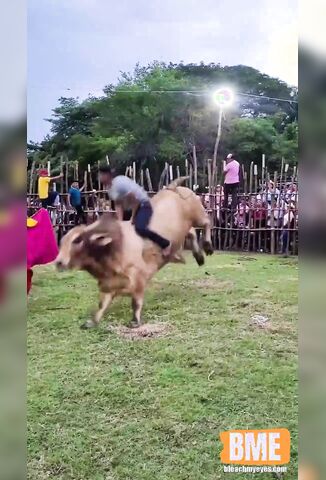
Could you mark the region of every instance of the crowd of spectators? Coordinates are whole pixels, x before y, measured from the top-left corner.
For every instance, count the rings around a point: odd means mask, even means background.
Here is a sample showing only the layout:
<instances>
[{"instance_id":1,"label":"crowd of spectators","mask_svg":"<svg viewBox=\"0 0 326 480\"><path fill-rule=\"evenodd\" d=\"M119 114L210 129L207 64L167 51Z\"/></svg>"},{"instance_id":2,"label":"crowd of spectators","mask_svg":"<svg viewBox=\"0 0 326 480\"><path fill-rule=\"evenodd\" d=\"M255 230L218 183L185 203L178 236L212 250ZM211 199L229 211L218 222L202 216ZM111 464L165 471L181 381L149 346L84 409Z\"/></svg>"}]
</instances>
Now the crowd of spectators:
<instances>
[{"instance_id":1,"label":"crowd of spectators","mask_svg":"<svg viewBox=\"0 0 326 480\"><path fill-rule=\"evenodd\" d=\"M203 205L210 214L215 230L232 231L231 235L233 239L232 246L248 245L251 235L257 251L271 252L271 229L275 230L278 234L279 241L276 249L285 254L291 246L294 252L298 247L292 243L297 241L296 235L291 236L291 232L296 232L298 227L298 192L297 183L287 182L281 185L274 185L274 181L269 181L256 193L246 194L237 192L236 199L226 194L224 186L218 185L213 194L206 194L202 196ZM246 234L245 242L242 241L244 233ZM237 237L238 241L233 240Z\"/></svg>"}]
</instances>

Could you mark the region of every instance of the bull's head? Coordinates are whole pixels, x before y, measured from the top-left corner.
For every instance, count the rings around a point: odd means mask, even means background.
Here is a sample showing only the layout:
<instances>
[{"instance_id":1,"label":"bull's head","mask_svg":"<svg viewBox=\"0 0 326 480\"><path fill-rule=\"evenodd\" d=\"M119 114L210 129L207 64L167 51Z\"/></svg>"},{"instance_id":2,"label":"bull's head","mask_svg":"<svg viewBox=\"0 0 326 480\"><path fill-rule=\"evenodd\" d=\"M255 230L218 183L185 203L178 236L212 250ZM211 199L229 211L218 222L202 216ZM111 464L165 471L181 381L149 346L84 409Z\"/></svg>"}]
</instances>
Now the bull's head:
<instances>
[{"instance_id":1,"label":"bull's head","mask_svg":"<svg viewBox=\"0 0 326 480\"><path fill-rule=\"evenodd\" d=\"M59 253L55 261L56 266L58 270L73 269L88 269L106 256L113 252L116 252L121 244L121 237L120 228L116 220L108 220L102 218L89 226L83 225L77 226L68 232L63 238L61 242Z\"/></svg>"}]
</instances>

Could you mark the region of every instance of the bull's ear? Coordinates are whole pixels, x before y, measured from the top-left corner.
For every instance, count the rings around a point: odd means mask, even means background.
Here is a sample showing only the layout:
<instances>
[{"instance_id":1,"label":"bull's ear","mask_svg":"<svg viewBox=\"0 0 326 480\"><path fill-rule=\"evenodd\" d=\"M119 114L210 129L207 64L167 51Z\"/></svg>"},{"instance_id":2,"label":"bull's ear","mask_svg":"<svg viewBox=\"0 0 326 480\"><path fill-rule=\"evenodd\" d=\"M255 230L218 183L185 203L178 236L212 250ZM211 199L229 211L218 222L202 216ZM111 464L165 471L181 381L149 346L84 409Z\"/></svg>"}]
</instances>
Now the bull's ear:
<instances>
[{"instance_id":1,"label":"bull's ear","mask_svg":"<svg viewBox=\"0 0 326 480\"><path fill-rule=\"evenodd\" d=\"M91 235L89 239L90 242L99 246L103 246L103 247L108 245L112 242L112 238L108 235L103 233L95 233Z\"/></svg>"}]
</instances>

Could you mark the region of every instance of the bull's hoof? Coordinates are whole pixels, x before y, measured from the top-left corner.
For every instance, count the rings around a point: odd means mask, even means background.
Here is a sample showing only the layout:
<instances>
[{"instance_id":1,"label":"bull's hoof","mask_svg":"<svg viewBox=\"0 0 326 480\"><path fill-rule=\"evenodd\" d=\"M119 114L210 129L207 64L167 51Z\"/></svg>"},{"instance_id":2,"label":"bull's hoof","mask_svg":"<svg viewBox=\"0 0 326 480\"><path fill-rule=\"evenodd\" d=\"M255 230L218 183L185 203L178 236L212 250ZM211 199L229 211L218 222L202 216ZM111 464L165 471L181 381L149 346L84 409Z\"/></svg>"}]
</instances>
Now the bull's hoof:
<instances>
[{"instance_id":1,"label":"bull's hoof","mask_svg":"<svg viewBox=\"0 0 326 480\"><path fill-rule=\"evenodd\" d=\"M170 263L178 263L185 264L186 262L186 261L182 254L174 254L169 260Z\"/></svg>"},{"instance_id":2,"label":"bull's hoof","mask_svg":"<svg viewBox=\"0 0 326 480\"><path fill-rule=\"evenodd\" d=\"M87 321L80 326L81 329L86 330L93 328L96 328L97 326L97 325L93 320L89 320Z\"/></svg>"},{"instance_id":3,"label":"bull's hoof","mask_svg":"<svg viewBox=\"0 0 326 480\"><path fill-rule=\"evenodd\" d=\"M212 255L214 252L213 247L211 242L205 240L203 243L203 248L207 256L208 255Z\"/></svg>"},{"instance_id":4,"label":"bull's hoof","mask_svg":"<svg viewBox=\"0 0 326 480\"><path fill-rule=\"evenodd\" d=\"M133 329L138 328L141 326L141 322L136 321L138 320L133 319L129 324L128 327Z\"/></svg>"},{"instance_id":5,"label":"bull's hoof","mask_svg":"<svg viewBox=\"0 0 326 480\"><path fill-rule=\"evenodd\" d=\"M200 252L194 252L193 255L198 265L200 266L204 265L205 261L204 255Z\"/></svg>"}]
</instances>

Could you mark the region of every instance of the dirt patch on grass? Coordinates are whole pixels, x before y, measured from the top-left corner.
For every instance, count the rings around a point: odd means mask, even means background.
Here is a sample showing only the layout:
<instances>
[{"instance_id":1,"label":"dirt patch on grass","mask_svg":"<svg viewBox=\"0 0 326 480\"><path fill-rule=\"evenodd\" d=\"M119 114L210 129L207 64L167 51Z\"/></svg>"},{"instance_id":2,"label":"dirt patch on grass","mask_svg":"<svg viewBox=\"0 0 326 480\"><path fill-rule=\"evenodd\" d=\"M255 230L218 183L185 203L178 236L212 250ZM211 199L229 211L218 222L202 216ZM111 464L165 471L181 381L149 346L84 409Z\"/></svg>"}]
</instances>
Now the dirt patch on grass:
<instances>
[{"instance_id":1,"label":"dirt patch on grass","mask_svg":"<svg viewBox=\"0 0 326 480\"><path fill-rule=\"evenodd\" d=\"M221 281L215 278L200 278L202 279L193 280L188 282L187 284L191 286L194 286L200 289L206 289L223 290L227 290L232 289L234 285L233 282L229 281Z\"/></svg>"},{"instance_id":2,"label":"dirt patch on grass","mask_svg":"<svg viewBox=\"0 0 326 480\"><path fill-rule=\"evenodd\" d=\"M132 340L146 339L163 337L168 335L171 331L171 326L166 323L148 323L136 328L131 328L124 326L110 326L108 330L113 331L122 337Z\"/></svg>"},{"instance_id":3,"label":"dirt patch on grass","mask_svg":"<svg viewBox=\"0 0 326 480\"><path fill-rule=\"evenodd\" d=\"M230 290L234 284L230 281L220 280L211 276L208 278L198 278L194 280L188 280L185 282L180 282L179 287L185 288L194 287L199 290L203 289L214 290Z\"/></svg>"},{"instance_id":4,"label":"dirt patch on grass","mask_svg":"<svg viewBox=\"0 0 326 480\"><path fill-rule=\"evenodd\" d=\"M236 259L239 261L257 261L257 258L250 256L242 255L244 256L240 256Z\"/></svg>"}]
</instances>

